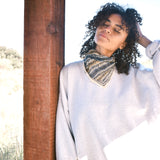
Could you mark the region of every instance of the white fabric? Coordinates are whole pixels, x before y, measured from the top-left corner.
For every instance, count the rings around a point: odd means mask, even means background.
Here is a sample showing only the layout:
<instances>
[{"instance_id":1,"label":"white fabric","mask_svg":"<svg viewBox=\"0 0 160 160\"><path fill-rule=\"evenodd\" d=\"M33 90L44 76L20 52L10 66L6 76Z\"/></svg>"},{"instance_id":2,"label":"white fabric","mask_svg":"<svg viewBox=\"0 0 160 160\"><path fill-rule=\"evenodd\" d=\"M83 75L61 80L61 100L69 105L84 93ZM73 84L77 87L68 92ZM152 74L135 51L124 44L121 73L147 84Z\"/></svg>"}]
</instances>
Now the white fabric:
<instances>
[{"instance_id":1,"label":"white fabric","mask_svg":"<svg viewBox=\"0 0 160 160\"><path fill-rule=\"evenodd\" d=\"M160 112L160 44L157 40L147 47L146 54L153 59L153 70L137 68L131 68L129 74L130 75L118 74L115 68L111 79L106 87L100 86L91 80L85 71L83 61L73 63L66 66L62 69L60 76L60 92L57 112L56 131L56 152L57 160L74 160L78 159L91 160L160 160L159 147L160 149L160 122L159 118Z\"/></svg>"}]
</instances>

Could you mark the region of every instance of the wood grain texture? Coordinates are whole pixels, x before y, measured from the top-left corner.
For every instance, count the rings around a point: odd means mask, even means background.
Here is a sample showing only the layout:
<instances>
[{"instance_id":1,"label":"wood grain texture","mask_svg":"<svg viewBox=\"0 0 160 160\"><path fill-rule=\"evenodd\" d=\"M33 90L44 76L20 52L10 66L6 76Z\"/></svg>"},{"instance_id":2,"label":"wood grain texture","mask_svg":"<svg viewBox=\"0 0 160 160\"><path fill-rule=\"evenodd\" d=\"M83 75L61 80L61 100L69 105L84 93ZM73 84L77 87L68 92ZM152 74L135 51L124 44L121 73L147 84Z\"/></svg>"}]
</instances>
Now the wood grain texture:
<instances>
[{"instance_id":1,"label":"wood grain texture","mask_svg":"<svg viewBox=\"0 0 160 160\"><path fill-rule=\"evenodd\" d=\"M25 0L25 12L24 45L24 160L51 160L55 159L55 123L56 111L58 96L58 91L59 73L64 63L64 55L63 57L64 49L64 16L65 0Z\"/></svg>"}]
</instances>

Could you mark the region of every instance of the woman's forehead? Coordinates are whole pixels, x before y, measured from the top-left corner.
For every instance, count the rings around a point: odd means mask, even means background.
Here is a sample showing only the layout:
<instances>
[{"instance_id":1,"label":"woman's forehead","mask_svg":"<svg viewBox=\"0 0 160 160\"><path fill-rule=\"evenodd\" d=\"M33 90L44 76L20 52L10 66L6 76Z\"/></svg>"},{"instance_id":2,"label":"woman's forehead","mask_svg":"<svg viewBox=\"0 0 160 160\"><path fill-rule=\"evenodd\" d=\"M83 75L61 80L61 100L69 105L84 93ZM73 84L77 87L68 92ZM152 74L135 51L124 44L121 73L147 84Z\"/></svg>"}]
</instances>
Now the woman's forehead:
<instances>
[{"instance_id":1,"label":"woman's forehead","mask_svg":"<svg viewBox=\"0 0 160 160\"><path fill-rule=\"evenodd\" d=\"M112 23L116 26L124 30L128 30L127 27L126 23L122 16L121 15L117 13L114 13L110 15L105 17L101 22L100 25L104 23L111 23L112 25Z\"/></svg>"}]
</instances>

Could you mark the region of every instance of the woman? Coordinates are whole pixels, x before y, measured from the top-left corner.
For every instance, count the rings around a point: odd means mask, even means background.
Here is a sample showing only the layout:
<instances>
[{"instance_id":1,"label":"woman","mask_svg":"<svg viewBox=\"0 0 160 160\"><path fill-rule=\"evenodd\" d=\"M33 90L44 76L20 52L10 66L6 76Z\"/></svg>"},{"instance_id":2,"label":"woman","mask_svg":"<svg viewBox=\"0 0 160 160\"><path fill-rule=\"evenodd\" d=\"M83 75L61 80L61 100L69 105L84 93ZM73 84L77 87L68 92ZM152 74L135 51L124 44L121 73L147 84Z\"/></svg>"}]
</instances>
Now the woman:
<instances>
[{"instance_id":1,"label":"woman","mask_svg":"<svg viewBox=\"0 0 160 160\"><path fill-rule=\"evenodd\" d=\"M73 63L66 66L62 69L60 76L60 92L57 112L56 133L56 148L57 160L77 160L75 159L85 160L140 160L144 159L151 160L158 158L155 143L159 145L160 139L155 138L158 133L157 126L160 110L160 42L156 41L152 42L141 33L139 26L141 23L142 19L135 9L124 9L120 6L113 3L106 3L88 24L87 39L83 45L80 53L83 61ZM145 47L147 56L153 60L153 70L146 69L142 68L140 64L137 64L137 59L140 55L137 48L138 43Z\"/></svg>"}]
</instances>

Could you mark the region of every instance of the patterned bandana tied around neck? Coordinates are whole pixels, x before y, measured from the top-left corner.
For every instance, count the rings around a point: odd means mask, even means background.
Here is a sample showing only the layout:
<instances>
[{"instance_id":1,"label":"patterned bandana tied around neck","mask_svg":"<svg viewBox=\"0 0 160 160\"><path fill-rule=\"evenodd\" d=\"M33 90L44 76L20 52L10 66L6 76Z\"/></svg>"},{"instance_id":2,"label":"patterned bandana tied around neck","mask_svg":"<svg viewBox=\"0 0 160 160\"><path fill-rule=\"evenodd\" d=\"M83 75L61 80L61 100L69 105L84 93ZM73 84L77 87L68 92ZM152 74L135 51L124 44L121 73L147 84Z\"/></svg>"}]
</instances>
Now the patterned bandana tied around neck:
<instances>
[{"instance_id":1,"label":"patterned bandana tied around neck","mask_svg":"<svg viewBox=\"0 0 160 160\"><path fill-rule=\"evenodd\" d=\"M92 80L98 83L99 85L104 86L108 83L112 75L115 65L115 58L113 57L108 57L101 55L95 50L91 49L87 54L85 54L84 60L84 64L86 71Z\"/></svg>"}]
</instances>

